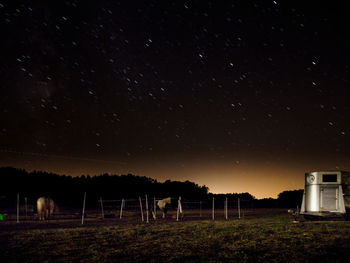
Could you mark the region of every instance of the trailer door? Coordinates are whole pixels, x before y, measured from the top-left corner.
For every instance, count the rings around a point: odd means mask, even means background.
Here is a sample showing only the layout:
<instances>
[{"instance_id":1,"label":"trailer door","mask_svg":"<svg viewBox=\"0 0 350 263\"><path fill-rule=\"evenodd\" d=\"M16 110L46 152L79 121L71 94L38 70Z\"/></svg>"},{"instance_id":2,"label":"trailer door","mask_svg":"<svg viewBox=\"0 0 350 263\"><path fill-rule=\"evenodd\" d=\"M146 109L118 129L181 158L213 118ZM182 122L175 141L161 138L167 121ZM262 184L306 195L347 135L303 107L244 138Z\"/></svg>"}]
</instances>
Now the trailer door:
<instances>
[{"instance_id":1,"label":"trailer door","mask_svg":"<svg viewBox=\"0 0 350 263\"><path fill-rule=\"evenodd\" d=\"M336 187L322 186L320 189L320 207L322 211L336 211L339 209L337 201L338 201L338 187Z\"/></svg>"}]
</instances>

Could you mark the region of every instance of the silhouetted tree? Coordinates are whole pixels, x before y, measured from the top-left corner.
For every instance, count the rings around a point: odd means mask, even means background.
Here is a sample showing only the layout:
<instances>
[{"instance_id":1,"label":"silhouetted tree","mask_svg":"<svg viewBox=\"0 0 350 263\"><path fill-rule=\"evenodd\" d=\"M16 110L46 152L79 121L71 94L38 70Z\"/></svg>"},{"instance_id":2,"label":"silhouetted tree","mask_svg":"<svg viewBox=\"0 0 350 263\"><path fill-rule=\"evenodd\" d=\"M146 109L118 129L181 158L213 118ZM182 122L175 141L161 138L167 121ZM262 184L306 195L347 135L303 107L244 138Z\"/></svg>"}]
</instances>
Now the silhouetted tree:
<instances>
[{"instance_id":1,"label":"silhouetted tree","mask_svg":"<svg viewBox=\"0 0 350 263\"><path fill-rule=\"evenodd\" d=\"M298 205L300 209L303 196L303 191L302 189L300 190L293 190L281 192L278 196L278 200L277 198L279 208L280 207L291 208L296 208Z\"/></svg>"}]
</instances>

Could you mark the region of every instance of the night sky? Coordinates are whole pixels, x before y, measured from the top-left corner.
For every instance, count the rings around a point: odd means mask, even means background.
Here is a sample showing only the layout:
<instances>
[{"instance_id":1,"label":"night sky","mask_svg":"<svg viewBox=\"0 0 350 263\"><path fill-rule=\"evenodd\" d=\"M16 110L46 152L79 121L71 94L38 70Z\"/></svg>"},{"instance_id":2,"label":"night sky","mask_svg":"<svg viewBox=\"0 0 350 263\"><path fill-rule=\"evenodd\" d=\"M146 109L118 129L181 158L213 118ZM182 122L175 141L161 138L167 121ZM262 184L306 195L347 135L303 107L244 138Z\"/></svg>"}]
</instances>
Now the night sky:
<instances>
[{"instance_id":1,"label":"night sky","mask_svg":"<svg viewBox=\"0 0 350 263\"><path fill-rule=\"evenodd\" d=\"M274 197L282 191L303 188L305 172L319 170L350 170L350 108L349 97L350 42L347 9L340 5L323 5L318 1L303 1L301 5L292 1L122 1L107 0L91 1L0 1L0 166L13 166L30 170L43 170L70 175L113 173L131 173L163 180L189 180L206 185L215 193L248 192L257 197Z\"/></svg>"}]
</instances>

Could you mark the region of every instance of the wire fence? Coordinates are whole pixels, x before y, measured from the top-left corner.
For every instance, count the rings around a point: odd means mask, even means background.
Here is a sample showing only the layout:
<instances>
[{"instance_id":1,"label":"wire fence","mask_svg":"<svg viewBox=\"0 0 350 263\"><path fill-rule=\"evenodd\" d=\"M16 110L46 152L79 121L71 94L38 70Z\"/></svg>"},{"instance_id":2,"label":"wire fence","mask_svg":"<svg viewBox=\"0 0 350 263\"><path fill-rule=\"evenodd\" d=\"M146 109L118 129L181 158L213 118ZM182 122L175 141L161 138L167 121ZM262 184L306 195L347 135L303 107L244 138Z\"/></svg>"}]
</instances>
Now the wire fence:
<instances>
[{"instance_id":1,"label":"wire fence","mask_svg":"<svg viewBox=\"0 0 350 263\"><path fill-rule=\"evenodd\" d=\"M170 202L166 207L166 211L160 209L158 202L164 199L164 197L144 196L132 199L126 199L104 200L102 196L97 200L90 200L87 203L87 196L84 192L84 196L80 207L60 206L49 219L52 220L79 220L83 225L86 221L97 220L113 220L127 222L147 222L167 220L179 221L182 220L227 220L244 218L256 214L257 210L254 206L253 200L246 200L238 198L206 198L202 200L191 200L178 197L171 197ZM27 197L21 198L18 193L17 199L17 203L5 208L0 206L0 215L7 215L5 219L19 222L24 221L39 221L39 218L35 202L28 202Z\"/></svg>"}]
</instances>

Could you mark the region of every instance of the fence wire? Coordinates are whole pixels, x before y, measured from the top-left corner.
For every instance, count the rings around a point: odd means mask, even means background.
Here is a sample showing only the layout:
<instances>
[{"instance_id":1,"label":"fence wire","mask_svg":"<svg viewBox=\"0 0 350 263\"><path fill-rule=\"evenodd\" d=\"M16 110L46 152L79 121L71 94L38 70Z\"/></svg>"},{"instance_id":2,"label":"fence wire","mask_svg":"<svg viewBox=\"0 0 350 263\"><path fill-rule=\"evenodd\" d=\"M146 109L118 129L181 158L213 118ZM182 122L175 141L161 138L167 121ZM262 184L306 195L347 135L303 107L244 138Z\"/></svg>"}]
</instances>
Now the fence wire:
<instances>
[{"instance_id":1,"label":"fence wire","mask_svg":"<svg viewBox=\"0 0 350 263\"><path fill-rule=\"evenodd\" d=\"M106 200L102 197L98 200L87 202L85 209L82 207L58 206L58 210L54 214L51 219L59 220L62 219L79 219L83 217L82 223L84 219L109 219L111 218L123 220L139 220L146 221L162 219L164 215L158 205L159 201L164 199L164 197L144 196L139 198ZM167 208L167 213L165 217L178 220L183 218L202 219L223 219L240 218L254 209L253 200L243 200L231 198L222 199L208 198L201 200L186 199L179 197L171 197L171 201ZM0 202L0 214L8 214L8 219L20 221L27 220L38 220L38 216L35 202L29 201L26 197L17 199L17 204L11 204L3 207Z\"/></svg>"}]
</instances>

